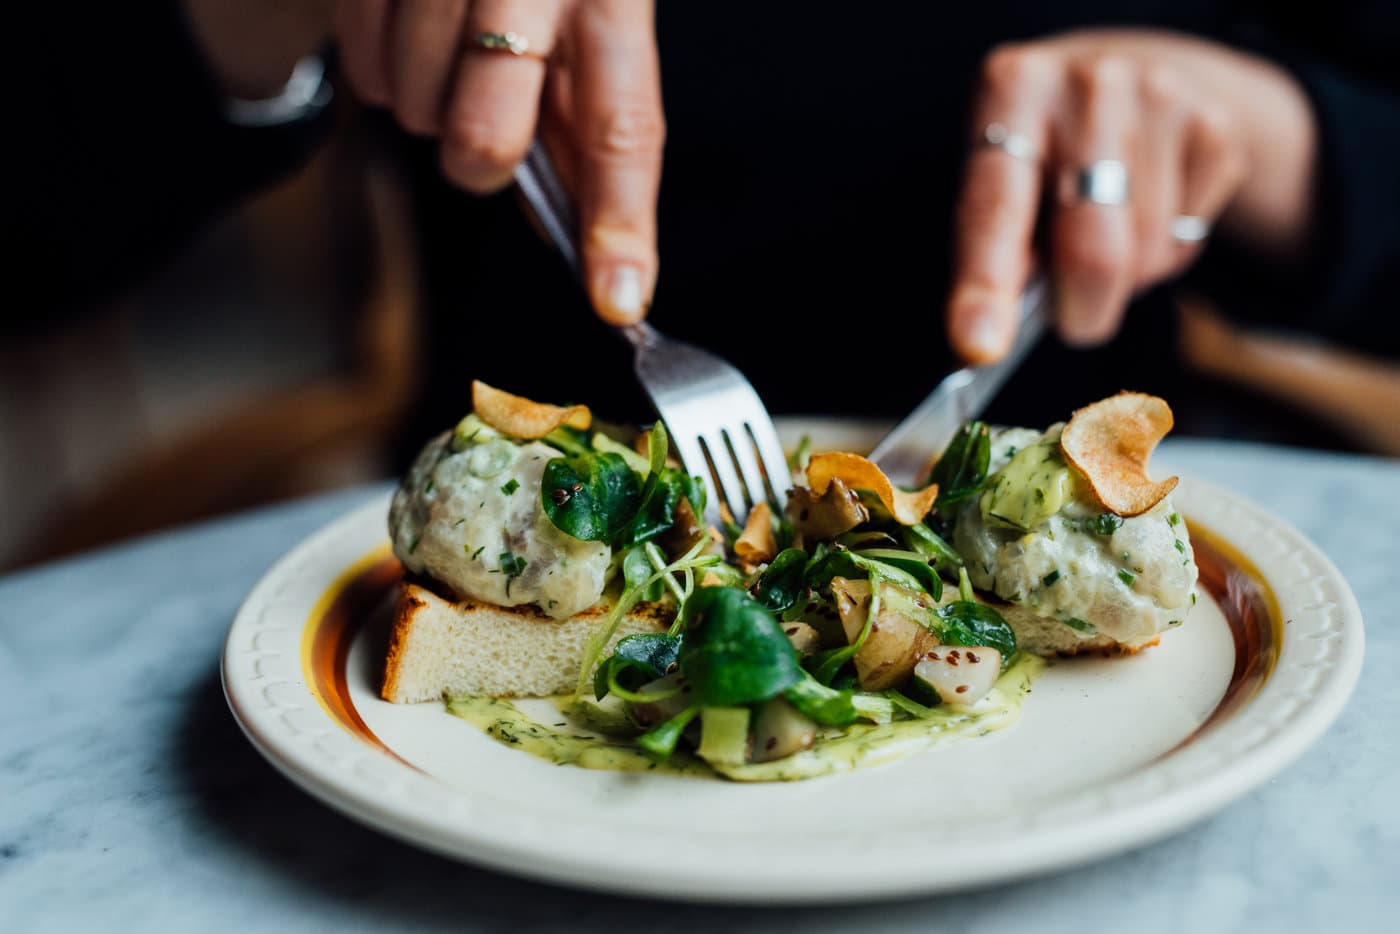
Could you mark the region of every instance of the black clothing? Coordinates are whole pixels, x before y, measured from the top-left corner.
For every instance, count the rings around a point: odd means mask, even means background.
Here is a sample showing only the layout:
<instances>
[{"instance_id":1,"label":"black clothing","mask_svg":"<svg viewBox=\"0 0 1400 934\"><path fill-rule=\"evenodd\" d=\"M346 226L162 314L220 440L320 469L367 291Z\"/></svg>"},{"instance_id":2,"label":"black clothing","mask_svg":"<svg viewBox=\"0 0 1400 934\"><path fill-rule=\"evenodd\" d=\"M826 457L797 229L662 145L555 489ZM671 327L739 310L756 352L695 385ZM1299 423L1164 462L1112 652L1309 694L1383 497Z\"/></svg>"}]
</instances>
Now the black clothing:
<instances>
[{"instance_id":1,"label":"black clothing","mask_svg":"<svg viewBox=\"0 0 1400 934\"><path fill-rule=\"evenodd\" d=\"M1336 2L1305 17L1262 3L1142 2L1126 15L1121 3L988 2L957 7L907 3L856 11L847 4L747 4L729 14L706 4L659 3L658 29L669 134L660 206L661 276L651 320L664 332L714 348L747 372L773 411L897 415L914 406L952 364L943 339L951 222L968 136L967 112L980 62L994 45L1090 25L1147 26L1202 34L1270 56L1298 77L1317 110L1321 135L1318 227L1310 262L1280 271L1226 242L1213 242L1191 277L1239 317L1301 327L1375 353L1400 354L1400 322L1387 300L1400 285L1400 9L1395 3ZM20 276L35 276L48 307L4 310L0 316L51 318L130 282L126 271L151 265L200 222L300 159L314 130L250 131L222 126L207 80L166 6L93 7L101 28L71 39L57 10L34 10L42 40L26 51L30 75L45 74L24 168L37 196L19 215ZM458 418L473 376L542 400L586 402L611 418L643 419L648 410L631 377L630 350L594 319L563 265L526 225L511 193L479 199L454 190L439 177L433 143L407 139L384 117L381 127L412 170L426 281L430 368L418 423L404 429L412 443ZM1184 430L1217 431L1191 412L1218 417L1220 399L1193 408L1193 400L1217 390L1182 372L1174 358L1172 316L1161 288L1137 301L1121 334L1105 349L1073 353L1047 341L990 414L1005 421L1042 425L1121 387L1157 392L1172 401ZM152 114L123 108L131 100L162 102Z\"/></svg>"}]
</instances>

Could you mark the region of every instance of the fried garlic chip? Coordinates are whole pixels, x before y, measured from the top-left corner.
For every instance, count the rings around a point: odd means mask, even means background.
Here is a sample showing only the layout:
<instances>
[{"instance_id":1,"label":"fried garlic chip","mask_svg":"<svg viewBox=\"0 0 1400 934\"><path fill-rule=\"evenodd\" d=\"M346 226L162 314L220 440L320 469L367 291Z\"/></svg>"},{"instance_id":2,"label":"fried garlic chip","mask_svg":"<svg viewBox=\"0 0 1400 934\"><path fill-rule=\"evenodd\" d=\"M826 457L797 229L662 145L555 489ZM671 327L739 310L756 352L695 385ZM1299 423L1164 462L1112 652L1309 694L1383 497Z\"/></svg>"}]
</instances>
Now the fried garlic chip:
<instances>
[{"instance_id":1,"label":"fried garlic chip","mask_svg":"<svg viewBox=\"0 0 1400 934\"><path fill-rule=\"evenodd\" d=\"M591 412L585 405L575 405L566 408L537 402L499 390L480 381L472 381L473 409L476 415L489 426L511 437L530 440L543 437L562 425L583 430L591 426Z\"/></svg>"},{"instance_id":2,"label":"fried garlic chip","mask_svg":"<svg viewBox=\"0 0 1400 934\"><path fill-rule=\"evenodd\" d=\"M1124 517L1137 516L1153 508L1175 489L1179 478L1171 477L1163 481L1152 481L1147 473L1148 461L1157 444L1173 427L1173 415L1167 403L1158 397L1136 392L1121 392L1116 395L1077 410L1063 430L1060 441L1061 450L1068 463L1085 478L1094 497L1106 510Z\"/></svg>"},{"instance_id":3,"label":"fried garlic chip","mask_svg":"<svg viewBox=\"0 0 1400 934\"><path fill-rule=\"evenodd\" d=\"M909 492L897 489L880 468L866 458L850 453L832 452L812 455L807 468L807 479L812 492L820 496L825 493L833 480L838 479L852 489L867 490L875 494L897 522L903 525L912 525L921 521L931 510L938 494L938 484L932 484L920 490Z\"/></svg>"},{"instance_id":4,"label":"fried garlic chip","mask_svg":"<svg viewBox=\"0 0 1400 934\"><path fill-rule=\"evenodd\" d=\"M777 546L773 532L771 507L765 502L760 502L751 509L742 533L735 541L734 552L739 559L746 564L757 566L771 561L777 555Z\"/></svg>"}]
</instances>

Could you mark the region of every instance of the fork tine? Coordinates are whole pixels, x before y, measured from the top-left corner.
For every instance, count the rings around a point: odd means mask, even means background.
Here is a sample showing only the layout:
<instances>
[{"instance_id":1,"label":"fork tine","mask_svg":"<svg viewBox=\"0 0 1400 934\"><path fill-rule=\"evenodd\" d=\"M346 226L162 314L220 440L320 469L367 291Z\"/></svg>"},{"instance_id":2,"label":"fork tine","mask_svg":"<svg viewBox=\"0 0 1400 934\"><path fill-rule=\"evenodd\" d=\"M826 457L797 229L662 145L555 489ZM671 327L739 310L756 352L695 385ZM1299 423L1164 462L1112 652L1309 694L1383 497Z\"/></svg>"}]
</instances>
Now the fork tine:
<instances>
[{"instance_id":1,"label":"fork tine","mask_svg":"<svg viewBox=\"0 0 1400 934\"><path fill-rule=\"evenodd\" d=\"M666 420L671 442L682 463L683 469L689 474L701 477L708 493L705 514L706 522L711 521L711 511L717 516L717 495L714 491L715 483L707 464L704 452L697 437L691 434L681 435L672 430L670 420Z\"/></svg>"},{"instance_id":2,"label":"fork tine","mask_svg":"<svg viewBox=\"0 0 1400 934\"><path fill-rule=\"evenodd\" d=\"M719 430L709 434L700 436L700 441L704 446L709 457L710 467L715 479L715 501L714 508L718 513L718 504L721 500L726 504L735 521L742 525L746 519L748 510L743 495L743 487L735 468L733 459Z\"/></svg>"},{"instance_id":3,"label":"fork tine","mask_svg":"<svg viewBox=\"0 0 1400 934\"><path fill-rule=\"evenodd\" d=\"M787 458L773 425L771 419L754 419L746 423L746 428L768 480L770 502L780 513L786 504L787 494L792 485Z\"/></svg>"},{"instance_id":4,"label":"fork tine","mask_svg":"<svg viewBox=\"0 0 1400 934\"><path fill-rule=\"evenodd\" d=\"M726 427L725 433L742 477L750 508L769 499L761 465L761 458L755 448L746 422Z\"/></svg>"}]
</instances>

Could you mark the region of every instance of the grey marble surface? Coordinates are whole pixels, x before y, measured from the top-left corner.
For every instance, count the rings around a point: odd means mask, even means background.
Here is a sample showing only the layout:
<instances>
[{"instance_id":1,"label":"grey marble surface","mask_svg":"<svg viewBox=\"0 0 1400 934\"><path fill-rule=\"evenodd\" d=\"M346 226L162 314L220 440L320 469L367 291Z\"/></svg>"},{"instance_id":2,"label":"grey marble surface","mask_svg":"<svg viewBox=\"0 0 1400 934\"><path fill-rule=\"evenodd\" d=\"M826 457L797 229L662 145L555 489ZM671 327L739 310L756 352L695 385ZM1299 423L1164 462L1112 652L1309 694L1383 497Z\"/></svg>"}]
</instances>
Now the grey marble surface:
<instances>
[{"instance_id":1,"label":"grey marble surface","mask_svg":"<svg viewBox=\"0 0 1400 934\"><path fill-rule=\"evenodd\" d=\"M449 862L389 840L322 806L282 779L245 741L224 705L216 668L226 629L242 597L272 562L306 534L368 496L368 490L330 496L187 529L0 579L0 929L11 931L126 930L556 930L765 930L1120 931L1387 930L1400 912L1400 729L1400 465L1377 460L1227 444L1177 443L1163 449L1160 462L1236 489L1297 525L1326 551L1349 579L1366 617L1367 658L1358 690L1336 726L1292 768L1213 818L1162 843L1087 868L954 897L805 910L670 906L548 887Z\"/></svg>"}]
</instances>

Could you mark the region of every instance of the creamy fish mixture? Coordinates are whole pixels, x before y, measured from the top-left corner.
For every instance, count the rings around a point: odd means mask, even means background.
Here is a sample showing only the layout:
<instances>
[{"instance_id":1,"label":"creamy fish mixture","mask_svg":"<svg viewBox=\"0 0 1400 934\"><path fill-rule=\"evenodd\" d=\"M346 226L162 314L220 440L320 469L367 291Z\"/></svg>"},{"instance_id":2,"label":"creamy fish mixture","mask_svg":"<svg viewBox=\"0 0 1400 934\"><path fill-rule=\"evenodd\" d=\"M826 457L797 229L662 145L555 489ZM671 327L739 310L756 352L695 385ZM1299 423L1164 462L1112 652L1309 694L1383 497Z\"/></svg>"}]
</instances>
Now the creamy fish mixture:
<instances>
[{"instance_id":1,"label":"creamy fish mixture","mask_svg":"<svg viewBox=\"0 0 1400 934\"><path fill-rule=\"evenodd\" d=\"M426 445L393 498L389 520L395 555L414 573L425 574L452 588L461 597L504 606L533 603L553 618L568 618L594 605L602 596L612 552L604 543L580 541L556 529L541 507L541 482L546 463L562 453L541 441L513 442L482 424L468 432L444 433Z\"/></svg>"},{"instance_id":2,"label":"creamy fish mixture","mask_svg":"<svg viewBox=\"0 0 1400 934\"><path fill-rule=\"evenodd\" d=\"M1007 429L994 438L987 491L966 503L957 516L954 545L963 558L974 586L1060 621L1087 640L1102 634L1128 646L1140 646L1181 622L1194 602L1197 568L1184 524L1169 497L1141 516L1124 519L1106 512L1091 497L1083 483L1065 463L1059 451L1060 424L1042 434L1028 429Z\"/></svg>"}]
</instances>

